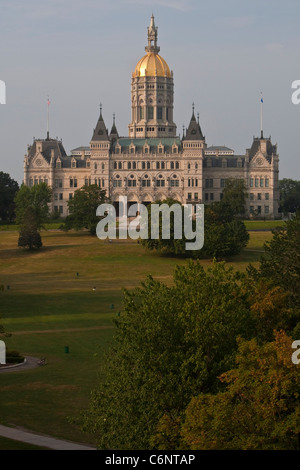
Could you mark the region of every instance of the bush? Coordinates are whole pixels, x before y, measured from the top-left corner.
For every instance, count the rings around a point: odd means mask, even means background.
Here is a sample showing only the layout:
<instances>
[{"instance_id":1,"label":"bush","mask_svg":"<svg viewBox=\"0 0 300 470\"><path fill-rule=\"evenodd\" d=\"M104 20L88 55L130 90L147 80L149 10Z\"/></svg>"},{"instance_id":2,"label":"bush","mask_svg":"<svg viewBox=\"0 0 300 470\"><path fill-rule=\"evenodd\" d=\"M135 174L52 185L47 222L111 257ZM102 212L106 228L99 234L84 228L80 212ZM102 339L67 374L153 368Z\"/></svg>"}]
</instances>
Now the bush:
<instances>
[{"instance_id":1,"label":"bush","mask_svg":"<svg viewBox=\"0 0 300 470\"><path fill-rule=\"evenodd\" d=\"M6 363L9 364L18 364L24 362L25 357L21 355L18 351L12 350L7 350L6 355Z\"/></svg>"}]
</instances>

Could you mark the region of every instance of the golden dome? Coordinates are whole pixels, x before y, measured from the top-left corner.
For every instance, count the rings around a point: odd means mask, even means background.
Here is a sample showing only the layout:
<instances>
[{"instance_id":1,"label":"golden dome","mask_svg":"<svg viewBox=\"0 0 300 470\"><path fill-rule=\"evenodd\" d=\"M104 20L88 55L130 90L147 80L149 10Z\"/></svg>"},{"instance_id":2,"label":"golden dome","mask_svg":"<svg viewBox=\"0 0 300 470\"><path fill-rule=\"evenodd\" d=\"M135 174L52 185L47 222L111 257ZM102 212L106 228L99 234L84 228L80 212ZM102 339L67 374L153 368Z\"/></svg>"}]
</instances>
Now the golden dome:
<instances>
[{"instance_id":1,"label":"golden dome","mask_svg":"<svg viewBox=\"0 0 300 470\"><path fill-rule=\"evenodd\" d=\"M165 77L163 76L171 77L171 73L168 65L164 59L158 54L153 52L148 52L137 64L133 73L133 77L153 76L160 76Z\"/></svg>"}]
</instances>

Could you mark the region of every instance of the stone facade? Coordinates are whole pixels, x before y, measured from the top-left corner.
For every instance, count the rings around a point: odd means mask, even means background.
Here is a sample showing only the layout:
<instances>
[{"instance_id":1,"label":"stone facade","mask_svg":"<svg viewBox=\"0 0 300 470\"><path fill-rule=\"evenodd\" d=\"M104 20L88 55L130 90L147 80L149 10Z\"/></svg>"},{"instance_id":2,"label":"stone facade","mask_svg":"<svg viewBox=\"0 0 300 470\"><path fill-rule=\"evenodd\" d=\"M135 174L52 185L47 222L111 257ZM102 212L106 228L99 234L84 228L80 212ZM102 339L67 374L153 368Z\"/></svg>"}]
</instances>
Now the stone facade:
<instances>
[{"instance_id":1,"label":"stone facade","mask_svg":"<svg viewBox=\"0 0 300 470\"><path fill-rule=\"evenodd\" d=\"M119 137L114 118L110 134L106 127L100 107L100 114L89 147L80 147L71 151L71 156L66 154L61 141L47 137L46 139L35 139L25 156L24 165L24 183L30 186L42 181L46 181L53 190L52 211L58 211L63 217L68 214L68 200L72 198L76 189L89 184L96 184L105 189L108 197L118 207L119 196L127 196L129 205L136 202L145 204L170 197L182 203L208 203L221 200L224 187L228 178L244 179L249 195L247 202L247 216L273 218L278 216L278 206L279 158L277 152L277 146L272 144L271 138L265 138L262 132L260 138L254 138L251 148L246 150L245 155L235 155L232 149L221 146L208 146L200 128L199 117L195 118L194 107L189 125L181 138L176 135L176 125L173 121L173 108L174 94L173 73L166 62L159 54L157 43L157 29L152 16L148 32L148 44L145 49L147 54L138 62L131 79L131 121L128 127L129 137Z\"/></svg>"}]
</instances>

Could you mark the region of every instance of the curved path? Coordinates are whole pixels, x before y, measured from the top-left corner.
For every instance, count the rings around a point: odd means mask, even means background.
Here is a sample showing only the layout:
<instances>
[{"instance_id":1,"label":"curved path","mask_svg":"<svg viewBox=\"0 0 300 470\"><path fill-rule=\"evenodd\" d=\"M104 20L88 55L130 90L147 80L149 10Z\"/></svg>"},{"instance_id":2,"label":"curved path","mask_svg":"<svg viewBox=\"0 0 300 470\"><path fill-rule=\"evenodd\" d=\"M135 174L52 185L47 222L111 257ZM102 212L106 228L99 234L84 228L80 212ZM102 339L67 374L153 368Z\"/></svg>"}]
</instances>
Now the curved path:
<instances>
[{"instance_id":1,"label":"curved path","mask_svg":"<svg viewBox=\"0 0 300 470\"><path fill-rule=\"evenodd\" d=\"M56 450L96 450L96 448L91 447L84 445L58 439L42 435L35 434L30 432L8 427L6 426L0 425L0 436L5 437L10 439L27 443L33 445L39 446L45 448Z\"/></svg>"},{"instance_id":2,"label":"curved path","mask_svg":"<svg viewBox=\"0 0 300 470\"><path fill-rule=\"evenodd\" d=\"M0 367L0 373L16 372L19 371L32 369L36 367L38 367L38 361L41 359L30 356L26 356L25 359L26 361L17 365Z\"/></svg>"}]
</instances>

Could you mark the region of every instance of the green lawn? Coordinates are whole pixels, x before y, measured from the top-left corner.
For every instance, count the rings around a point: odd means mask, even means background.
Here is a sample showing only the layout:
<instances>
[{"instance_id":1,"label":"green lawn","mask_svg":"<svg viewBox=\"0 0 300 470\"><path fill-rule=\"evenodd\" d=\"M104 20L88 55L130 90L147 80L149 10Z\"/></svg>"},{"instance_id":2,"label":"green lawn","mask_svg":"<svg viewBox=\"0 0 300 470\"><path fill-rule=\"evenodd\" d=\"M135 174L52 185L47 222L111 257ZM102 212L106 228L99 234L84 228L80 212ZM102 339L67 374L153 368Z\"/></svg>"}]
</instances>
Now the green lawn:
<instances>
[{"instance_id":1,"label":"green lawn","mask_svg":"<svg viewBox=\"0 0 300 470\"><path fill-rule=\"evenodd\" d=\"M46 358L48 365L27 371L0 372L0 423L6 425L17 426L63 439L94 444L92 437L81 432L77 423L69 419L77 416L87 406L91 390L101 378L100 367L103 355L113 340L114 325L113 320L122 309L122 288L135 288L149 274L170 284L176 264L184 264L187 260L162 257L147 251L138 243L130 241L107 243L85 233L43 232L43 249L31 253L17 248L18 233L10 231L0 231L0 285L4 285L4 291L0 293L1 322L13 336L4 339L9 349L18 349L22 354ZM262 252L263 243L272 237L271 232L251 232L249 245L241 255L228 261L238 269L244 270L249 262L257 263ZM202 265L209 266L212 261L204 260ZM65 353L65 346L69 346L69 354Z\"/></svg>"},{"instance_id":2,"label":"green lawn","mask_svg":"<svg viewBox=\"0 0 300 470\"><path fill-rule=\"evenodd\" d=\"M246 226L247 230L271 230L278 227L284 226L284 224L285 224L283 220L265 220L267 221L261 220L246 220L244 222Z\"/></svg>"}]
</instances>

